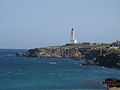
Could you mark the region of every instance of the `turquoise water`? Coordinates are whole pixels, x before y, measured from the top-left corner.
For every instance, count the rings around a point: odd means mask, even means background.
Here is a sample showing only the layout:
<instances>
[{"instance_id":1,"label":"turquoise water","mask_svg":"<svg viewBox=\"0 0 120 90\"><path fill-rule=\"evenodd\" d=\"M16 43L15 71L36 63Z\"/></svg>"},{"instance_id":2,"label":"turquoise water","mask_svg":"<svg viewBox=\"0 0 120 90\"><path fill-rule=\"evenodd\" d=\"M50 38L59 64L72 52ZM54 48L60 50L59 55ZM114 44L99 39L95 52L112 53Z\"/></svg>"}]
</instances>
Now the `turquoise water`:
<instances>
[{"instance_id":1,"label":"turquoise water","mask_svg":"<svg viewBox=\"0 0 120 90\"><path fill-rule=\"evenodd\" d=\"M39 58L21 57L6 57L0 56L0 90L40 90L49 89L53 90L58 89L96 89L106 90L106 85L102 84L85 84L81 81L103 81L106 79L104 78L113 77L120 78L120 70L115 69L111 69L98 66L83 66L80 64L84 61L83 60L79 60L79 61L69 59L51 58Z\"/></svg>"}]
</instances>

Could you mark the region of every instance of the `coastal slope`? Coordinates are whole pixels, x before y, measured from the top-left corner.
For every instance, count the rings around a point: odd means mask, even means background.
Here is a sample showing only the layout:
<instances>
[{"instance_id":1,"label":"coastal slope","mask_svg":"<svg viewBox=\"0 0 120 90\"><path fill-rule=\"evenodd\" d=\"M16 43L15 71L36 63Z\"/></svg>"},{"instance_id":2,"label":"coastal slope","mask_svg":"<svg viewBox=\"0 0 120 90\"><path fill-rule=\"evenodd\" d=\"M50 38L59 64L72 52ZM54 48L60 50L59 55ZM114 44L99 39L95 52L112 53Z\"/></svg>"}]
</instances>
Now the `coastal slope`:
<instances>
[{"instance_id":1,"label":"coastal slope","mask_svg":"<svg viewBox=\"0 0 120 90\"><path fill-rule=\"evenodd\" d=\"M100 47L83 47L72 45L65 45L63 46L55 46L40 48L36 48L28 50L26 53L16 53L16 56L21 56L32 57L47 58L70 58L79 60L84 59L82 60L87 60L87 63L83 65L97 65L113 68L120 68L120 48L115 49L117 48ZM90 60L94 61L91 63L88 61Z\"/></svg>"}]
</instances>

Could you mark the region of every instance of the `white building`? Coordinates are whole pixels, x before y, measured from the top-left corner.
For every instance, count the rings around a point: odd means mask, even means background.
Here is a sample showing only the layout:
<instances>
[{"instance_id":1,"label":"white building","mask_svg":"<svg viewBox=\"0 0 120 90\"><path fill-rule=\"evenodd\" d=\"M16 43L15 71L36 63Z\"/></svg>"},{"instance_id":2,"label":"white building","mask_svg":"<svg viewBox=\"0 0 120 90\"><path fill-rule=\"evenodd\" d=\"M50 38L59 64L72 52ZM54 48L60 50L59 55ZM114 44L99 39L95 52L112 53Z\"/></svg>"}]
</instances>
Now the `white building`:
<instances>
[{"instance_id":1,"label":"white building","mask_svg":"<svg viewBox=\"0 0 120 90\"><path fill-rule=\"evenodd\" d=\"M70 44L77 44L77 40L75 38L74 29L72 27L70 39Z\"/></svg>"}]
</instances>

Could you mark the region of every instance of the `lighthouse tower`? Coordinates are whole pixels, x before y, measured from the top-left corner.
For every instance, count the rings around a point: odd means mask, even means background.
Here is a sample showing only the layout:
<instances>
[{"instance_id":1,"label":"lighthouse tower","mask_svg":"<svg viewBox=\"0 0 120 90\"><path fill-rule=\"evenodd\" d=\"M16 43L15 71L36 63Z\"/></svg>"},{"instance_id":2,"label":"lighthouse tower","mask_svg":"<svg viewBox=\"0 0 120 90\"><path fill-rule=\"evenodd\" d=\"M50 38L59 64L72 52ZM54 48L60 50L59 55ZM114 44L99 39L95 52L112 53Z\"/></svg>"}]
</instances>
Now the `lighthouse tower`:
<instances>
[{"instance_id":1,"label":"lighthouse tower","mask_svg":"<svg viewBox=\"0 0 120 90\"><path fill-rule=\"evenodd\" d=\"M73 27L71 31L70 42L72 44L76 44L77 42L77 40L75 38L74 30Z\"/></svg>"}]
</instances>

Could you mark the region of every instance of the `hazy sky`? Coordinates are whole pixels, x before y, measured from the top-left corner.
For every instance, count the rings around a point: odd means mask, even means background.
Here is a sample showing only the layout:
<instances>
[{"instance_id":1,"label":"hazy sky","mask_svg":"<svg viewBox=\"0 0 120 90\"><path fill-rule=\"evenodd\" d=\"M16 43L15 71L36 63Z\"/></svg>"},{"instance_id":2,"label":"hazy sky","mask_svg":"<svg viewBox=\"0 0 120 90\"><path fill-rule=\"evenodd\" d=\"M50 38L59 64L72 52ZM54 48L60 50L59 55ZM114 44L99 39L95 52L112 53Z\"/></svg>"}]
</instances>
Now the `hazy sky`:
<instances>
[{"instance_id":1,"label":"hazy sky","mask_svg":"<svg viewBox=\"0 0 120 90\"><path fill-rule=\"evenodd\" d=\"M61 45L66 43L69 42L71 28L74 27L76 35L76 39L80 42L87 42L85 41L94 42L112 42L116 40L120 40L120 0L0 0L0 48L31 48L56 45Z\"/></svg>"}]
</instances>

